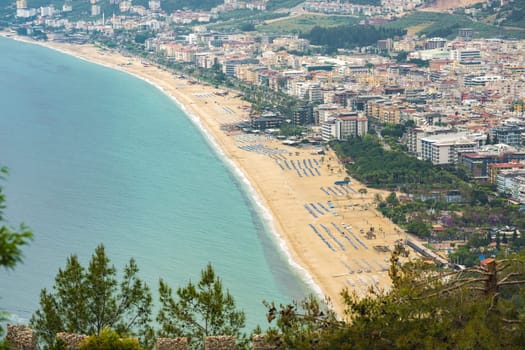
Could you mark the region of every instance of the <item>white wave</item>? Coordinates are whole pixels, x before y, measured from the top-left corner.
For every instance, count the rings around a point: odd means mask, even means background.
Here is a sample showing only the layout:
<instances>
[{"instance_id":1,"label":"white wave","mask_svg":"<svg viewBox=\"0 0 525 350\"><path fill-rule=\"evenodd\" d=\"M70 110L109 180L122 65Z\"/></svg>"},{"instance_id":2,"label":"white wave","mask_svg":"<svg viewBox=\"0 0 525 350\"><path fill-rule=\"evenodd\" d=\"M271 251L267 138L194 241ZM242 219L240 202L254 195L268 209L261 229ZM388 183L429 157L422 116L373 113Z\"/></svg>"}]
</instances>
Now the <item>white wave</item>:
<instances>
[{"instance_id":1,"label":"white wave","mask_svg":"<svg viewBox=\"0 0 525 350\"><path fill-rule=\"evenodd\" d=\"M186 109L184 105L173 96L166 94L170 97L198 128L205 137L206 140L217 155L225 163L247 191L249 196L255 204L255 208L269 228L274 242L287 259L287 263L298 273L300 277L313 291L319 298L324 298L324 294L319 286L315 282L312 276L307 270L294 260L285 240L278 231L275 224L274 218L270 211L263 203L262 199L249 180L243 169L236 164L232 159L228 157L224 150L220 147L212 133L206 128L198 117ZM162 88L159 89L164 92Z\"/></svg>"}]
</instances>

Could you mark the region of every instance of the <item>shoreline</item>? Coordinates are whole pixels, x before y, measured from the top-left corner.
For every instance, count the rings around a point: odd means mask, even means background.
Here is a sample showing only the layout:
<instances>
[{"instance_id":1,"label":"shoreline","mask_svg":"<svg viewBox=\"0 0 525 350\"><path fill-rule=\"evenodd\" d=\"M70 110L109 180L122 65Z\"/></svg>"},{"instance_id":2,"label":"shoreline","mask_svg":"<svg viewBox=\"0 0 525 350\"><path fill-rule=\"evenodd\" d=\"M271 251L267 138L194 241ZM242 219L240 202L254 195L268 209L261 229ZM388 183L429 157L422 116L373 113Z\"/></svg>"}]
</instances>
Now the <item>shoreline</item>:
<instances>
[{"instance_id":1,"label":"shoreline","mask_svg":"<svg viewBox=\"0 0 525 350\"><path fill-rule=\"evenodd\" d=\"M212 132L210 132L197 116L187 110L186 106L174 97L155 84L145 80L146 81L160 90L172 100L199 130L212 150L227 167L240 186L246 191L246 196L252 200L251 204L253 208L258 214L261 220L267 227L272 236L270 238L274 244L278 246L280 250L293 270L299 274L299 278L320 298L324 297L321 287L316 284L310 273L297 262L293 258L285 240L276 228L276 224L271 212L264 204L264 200L256 189L243 169L231 159L219 145Z\"/></svg>"},{"instance_id":2,"label":"shoreline","mask_svg":"<svg viewBox=\"0 0 525 350\"><path fill-rule=\"evenodd\" d=\"M356 189L365 187L353 180L345 195L339 188L330 193L321 190L346 176L344 169L332 152L324 156L314 155L314 149L301 149L284 146L275 140L226 131L223 127L245 118L245 108L249 105L235 96L219 96L214 87L198 83L190 84L167 71L154 66L144 67L138 57L126 57L112 50L101 49L92 45L77 45L49 42L40 42L4 33L0 34L11 39L43 46L80 59L135 76L153 86L173 100L199 130L212 149L225 163L253 202L253 206L272 235L271 239L284 256L294 272L320 297L326 296L331 300L333 309L342 317L344 309L339 293L346 287L362 296L370 285L387 289L390 283L385 266L385 254L374 250L374 244L388 246L401 237L394 225L379 215L371 206L376 193L386 196L387 192L369 189L367 195L357 194ZM368 227L380 228L373 239L367 240L362 232ZM332 249L314 234L315 228L332 244ZM309 205L318 209L318 216L304 209ZM345 225L341 219L352 225L344 235L341 231ZM295 169L295 161L304 174ZM295 172L287 166L294 163ZM323 212L319 206L327 206ZM312 161L318 166L313 168ZM289 171L284 168L285 163Z\"/></svg>"},{"instance_id":3,"label":"shoreline","mask_svg":"<svg viewBox=\"0 0 525 350\"><path fill-rule=\"evenodd\" d=\"M198 117L173 95L168 92L165 88L149 79L145 76L127 70L120 66L101 61L95 60L79 54L73 49L77 46L87 46L93 49L101 50L99 48L89 44L85 45L63 44L58 44L67 46L67 49L58 47L48 42L41 42L0 31L0 37L2 37L29 44L41 46L84 61L128 74L147 83L157 89L173 101L177 106L197 128L212 150L221 160L227 167L240 186L246 191L246 196L252 200L251 204L253 208L258 214L261 220L271 234L270 239L278 248L283 255L293 271L297 273L298 277L304 284L308 286L313 293L322 300L325 296L321 288L315 281L310 272L294 259L292 253L287 245L286 240L279 232L276 226L275 218L268 207L264 205L264 199L251 181L249 177L241 166L232 159L219 144L218 140L210 129L202 122L202 118Z\"/></svg>"}]
</instances>

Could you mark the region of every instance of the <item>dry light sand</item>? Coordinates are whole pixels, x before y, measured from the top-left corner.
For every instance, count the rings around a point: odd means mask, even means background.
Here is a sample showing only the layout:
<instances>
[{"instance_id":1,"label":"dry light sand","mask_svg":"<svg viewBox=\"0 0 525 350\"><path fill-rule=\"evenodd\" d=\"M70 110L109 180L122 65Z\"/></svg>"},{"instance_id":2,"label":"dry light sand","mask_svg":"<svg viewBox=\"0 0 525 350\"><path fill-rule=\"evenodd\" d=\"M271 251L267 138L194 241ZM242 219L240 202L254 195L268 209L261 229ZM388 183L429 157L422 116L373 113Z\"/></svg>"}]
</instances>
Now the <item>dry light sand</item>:
<instances>
[{"instance_id":1,"label":"dry light sand","mask_svg":"<svg viewBox=\"0 0 525 350\"><path fill-rule=\"evenodd\" d=\"M139 58L125 57L114 51L102 50L90 45L71 45L46 41L44 45L103 65L135 74L155 84L177 100L191 113L195 115L210 133L226 155L241 169L273 216L277 233L283 238L294 261L309 272L315 283L331 301L335 310L342 316L343 307L339 293L346 287L362 295L367 292L368 286L373 284L386 289L390 283L388 272L390 253L377 251L373 246L393 246L395 241L403 237L395 226L373 209L375 194L380 193L384 198L387 193L370 189L363 195L357 191L365 186L352 179L349 188L337 190L334 181L345 179L343 168L331 150L325 156L317 155L315 148L303 149L285 146L280 142L263 136L247 135L237 131L228 131L227 125L248 118L248 104L235 97L237 93L231 92L226 96L216 96L217 88L200 84L191 84L185 79L181 79L169 72L154 66L145 67ZM365 234L371 227L375 227L375 238L368 239ZM331 250L314 231L310 223L335 250ZM317 217L313 215L305 208L306 204ZM322 225L330 231L332 238ZM330 208L329 200L335 208ZM294 170L293 161L298 170ZM334 224L342 231L337 230Z\"/></svg>"}]
</instances>

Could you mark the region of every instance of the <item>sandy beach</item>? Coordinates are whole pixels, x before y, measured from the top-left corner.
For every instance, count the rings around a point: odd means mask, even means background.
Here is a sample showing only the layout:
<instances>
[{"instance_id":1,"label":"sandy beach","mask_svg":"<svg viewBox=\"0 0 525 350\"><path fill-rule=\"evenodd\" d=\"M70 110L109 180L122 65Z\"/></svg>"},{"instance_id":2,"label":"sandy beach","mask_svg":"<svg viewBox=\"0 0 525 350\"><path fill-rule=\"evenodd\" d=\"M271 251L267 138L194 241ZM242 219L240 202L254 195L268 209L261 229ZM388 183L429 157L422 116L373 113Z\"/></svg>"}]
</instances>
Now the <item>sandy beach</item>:
<instances>
[{"instance_id":1,"label":"sandy beach","mask_svg":"<svg viewBox=\"0 0 525 350\"><path fill-rule=\"evenodd\" d=\"M301 268L308 272L319 293L330 298L336 311L341 315L343 310L340 293L345 287L354 290L362 296L371 284L387 289L390 283L388 274L390 251L396 240L403 238L398 228L376 211L374 201L377 193L386 198L388 193L370 189L363 195L358 190L365 187L352 178L348 186L335 185L334 181L343 180L346 176L343 167L331 151L323 155L317 154L317 148L300 148L285 146L281 142L262 135L245 134L231 129L231 125L248 118L249 105L240 99L234 91L224 96L221 90L205 84L194 83L153 65L144 65L140 58L126 57L115 51L105 50L89 45L73 45L51 42L34 42L90 61L133 74L150 82L178 101L188 113L194 116L223 154L231 160L249 182L259 200L271 215L276 233L285 243L291 259Z\"/></svg>"}]
</instances>

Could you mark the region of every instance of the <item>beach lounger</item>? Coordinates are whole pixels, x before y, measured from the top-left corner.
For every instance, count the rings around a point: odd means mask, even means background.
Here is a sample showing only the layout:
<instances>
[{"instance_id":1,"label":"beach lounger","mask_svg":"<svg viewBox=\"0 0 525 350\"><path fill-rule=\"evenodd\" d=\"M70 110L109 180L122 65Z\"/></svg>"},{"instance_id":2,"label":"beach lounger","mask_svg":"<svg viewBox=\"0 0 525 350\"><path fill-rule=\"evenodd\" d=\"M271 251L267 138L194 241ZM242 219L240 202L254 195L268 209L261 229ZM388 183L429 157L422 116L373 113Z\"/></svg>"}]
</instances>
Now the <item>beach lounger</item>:
<instances>
[{"instance_id":1,"label":"beach lounger","mask_svg":"<svg viewBox=\"0 0 525 350\"><path fill-rule=\"evenodd\" d=\"M336 252L336 250L324 237L316 228L313 224L309 224L309 225L313 230L316 235L327 245L329 249L335 252Z\"/></svg>"},{"instance_id":2,"label":"beach lounger","mask_svg":"<svg viewBox=\"0 0 525 350\"><path fill-rule=\"evenodd\" d=\"M336 243L340 248L341 250L346 251L346 249L344 245L340 242L337 239L332 233L329 229L329 228L322 224L319 225L326 231L326 232Z\"/></svg>"}]
</instances>

